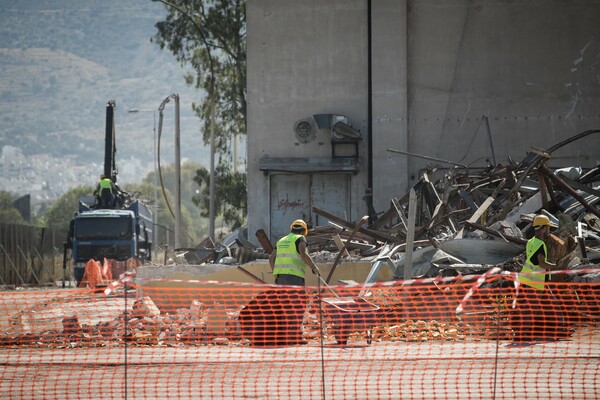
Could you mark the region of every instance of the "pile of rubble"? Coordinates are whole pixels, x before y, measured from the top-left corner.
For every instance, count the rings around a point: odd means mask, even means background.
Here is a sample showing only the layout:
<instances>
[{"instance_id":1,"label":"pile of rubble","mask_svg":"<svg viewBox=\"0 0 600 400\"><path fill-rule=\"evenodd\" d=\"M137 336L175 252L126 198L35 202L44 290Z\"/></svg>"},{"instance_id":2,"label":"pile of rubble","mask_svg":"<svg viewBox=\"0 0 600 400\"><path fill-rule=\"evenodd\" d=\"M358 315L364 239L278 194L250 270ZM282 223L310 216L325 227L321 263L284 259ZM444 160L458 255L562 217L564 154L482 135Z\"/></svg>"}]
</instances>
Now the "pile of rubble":
<instances>
[{"instance_id":1,"label":"pile of rubble","mask_svg":"<svg viewBox=\"0 0 600 400\"><path fill-rule=\"evenodd\" d=\"M590 130L579 134L545 150L532 149L521 162L508 165L495 165L479 170L457 167L450 169L431 166L424 172L418 182L404 196L391 199L389 208L367 226L347 221L315 206L312 211L330 220L330 225L314 227L308 237L310 248L318 257L323 251L350 251L350 257L374 257L373 264L380 258L392 259L396 278L418 277L432 270L416 264L408 277L401 269L406 263L417 262L414 251L430 248L429 254L437 259L424 262L448 265L471 266L462 271L488 270L489 263L469 260L469 255L461 254L460 245L446 245L457 252L443 251L443 257L439 253L444 243L470 239L474 244L464 244L467 253L474 247L482 247L481 252L493 253L481 240L489 239L514 245L515 255L508 251L504 260L493 260L505 270L518 271L522 263L518 256L522 253L527 239L533 235L531 223L535 215L544 213L559 227L553 234L549 249L549 260L566 269L592 267L600 262L600 166L585 171L579 167L552 169L546 165L552 160L552 153L566 145L600 131ZM342 239L343 247L339 246L336 236ZM449 268L436 268L446 272Z\"/></svg>"},{"instance_id":2,"label":"pile of rubble","mask_svg":"<svg viewBox=\"0 0 600 400\"><path fill-rule=\"evenodd\" d=\"M112 319L100 321L94 324L85 323L76 315L62 317L62 329L48 329L48 324L22 324L26 320L30 322L42 317L37 315L40 306L48 311L47 304L20 311L19 315L13 315L15 330L0 333L0 347L65 348L117 347L122 345L172 347L212 345L241 346L248 346L252 344L249 339L244 337L238 316L241 309L226 309L225 307L207 306L197 301L193 301L190 307L177 309L173 314L162 314L150 297L140 297L134 302L130 311L115 313ZM456 324L433 321L415 321L409 320L392 326L384 324L376 325L373 330L373 340L378 341L396 341L467 340L472 328L465 324ZM303 336L307 344L320 344L320 318L315 304L305 311ZM325 316L323 323L323 339L325 343L336 342L333 336L332 321ZM349 341L365 341L365 332L351 331ZM65 298L53 301L53 306L65 305L70 300ZM76 298L76 302L83 302L85 298Z\"/></svg>"},{"instance_id":3,"label":"pile of rubble","mask_svg":"<svg viewBox=\"0 0 600 400\"><path fill-rule=\"evenodd\" d=\"M328 220L328 225L311 227L308 238L309 250L314 260L321 263L333 262L333 270L340 261L367 260L374 264L383 259L394 269L394 277L406 279L439 273L457 274L486 271L492 266L501 266L504 270L519 271L522 264L521 258L526 240L534 234L531 223L536 214L545 214L560 228L553 232L549 250L549 260L566 269L592 268L600 262L600 166L585 170L578 166L556 169L548 166L552 160L552 154L566 145L600 132L600 130L588 130L565 140L545 150L533 148L520 163L511 162L507 165L490 165L486 168L472 169L460 166L449 168L431 165L422 174L418 182L402 197L392 198L388 209L376 215L365 216L358 222L346 220L329 211L313 207L312 211ZM244 264L255 259L266 259L274 247L263 229L259 229L255 234L260 246L256 246L247 240L247 234L236 234L219 243L215 243L209 237L197 246L170 257L177 263L200 264L205 263ZM478 255L464 256L463 252L472 252L474 247L481 247ZM500 252L500 256L488 260L482 255ZM513 245L503 247L487 243L492 241ZM462 244L444 245L451 242L463 242Z\"/></svg>"}]
</instances>

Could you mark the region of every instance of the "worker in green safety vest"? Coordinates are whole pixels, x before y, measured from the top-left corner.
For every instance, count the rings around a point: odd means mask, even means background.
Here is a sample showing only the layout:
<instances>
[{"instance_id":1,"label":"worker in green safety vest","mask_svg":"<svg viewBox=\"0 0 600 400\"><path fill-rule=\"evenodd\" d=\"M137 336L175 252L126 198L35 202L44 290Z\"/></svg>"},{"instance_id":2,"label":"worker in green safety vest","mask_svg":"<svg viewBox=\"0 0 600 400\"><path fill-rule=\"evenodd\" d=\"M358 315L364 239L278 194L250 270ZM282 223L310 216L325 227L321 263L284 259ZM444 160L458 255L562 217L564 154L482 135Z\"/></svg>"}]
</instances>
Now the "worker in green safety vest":
<instances>
[{"instance_id":1,"label":"worker in green safety vest","mask_svg":"<svg viewBox=\"0 0 600 400\"><path fill-rule=\"evenodd\" d=\"M277 241L276 246L269 257L269 261L276 283L283 286L274 290L270 302L269 308L272 314L269 325L268 342L279 345L293 345L306 343L302 334L302 325L304 312L308 302L308 296L304 288L305 284L305 275L307 267L311 267L312 273L319 274L319 270L308 253L306 238L308 231L307 223L300 219L296 219L290 226L290 233ZM299 290L298 286L303 286Z\"/></svg>"},{"instance_id":2,"label":"worker in green safety vest","mask_svg":"<svg viewBox=\"0 0 600 400\"><path fill-rule=\"evenodd\" d=\"M548 270L552 270L556 268L556 264L548 262L548 250L545 242L548 240L551 227L556 227L546 215L537 215L534 219L532 224L535 230L535 235L526 243L526 258L521 273L526 274L520 277L520 283L538 290L544 290L547 275L544 273Z\"/></svg>"},{"instance_id":3,"label":"worker in green safety vest","mask_svg":"<svg viewBox=\"0 0 600 400\"><path fill-rule=\"evenodd\" d=\"M532 225L535 231L534 236L527 241L526 248L525 261L518 278L521 285L518 296L516 308L510 317L516 341L553 340L563 337L566 332L562 306L546 282L549 277L546 272L550 270L559 270L556 264L548 261L548 250L547 245L550 235L550 229L557 226L545 215L538 215L533 220Z\"/></svg>"},{"instance_id":4,"label":"worker in green safety vest","mask_svg":"<svg viewBox=\"0 0 600 400\"><path fill-rule=\"evenodd\" d=\"M109 209L114 208L115 199L116 193L116 187L113 181L108 177L107 178L103 173L100 177L100 181L98 184L94 193L98 199L99 208L104 209Z\"/></svg>"},{"instance_id":5,"label":"worker in green safety vest","mask_svg":"<svg viewBox=\"0 0 600 400\"><path fill-rule=\"evenodd\" d=\"M318 274L318 268L308 253L307 248L307 243L305 237L308 233L308 228L305 222L300 219L296 219L290 226L290 233L277 241L276 247L271 254L269 260L277 284L286 285L304 286L306 267L309 266L314 274Z\"/></svg>"}]
</instances>

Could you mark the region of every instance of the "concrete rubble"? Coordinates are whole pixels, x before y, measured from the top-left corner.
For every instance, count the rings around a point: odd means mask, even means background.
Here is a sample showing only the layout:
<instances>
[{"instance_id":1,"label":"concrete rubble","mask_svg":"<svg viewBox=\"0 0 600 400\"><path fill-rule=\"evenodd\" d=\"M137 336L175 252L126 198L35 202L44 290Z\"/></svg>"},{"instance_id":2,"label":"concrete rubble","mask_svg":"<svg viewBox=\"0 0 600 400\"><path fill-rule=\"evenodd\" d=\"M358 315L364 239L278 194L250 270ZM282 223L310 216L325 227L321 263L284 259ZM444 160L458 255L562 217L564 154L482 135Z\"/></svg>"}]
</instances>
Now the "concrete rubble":
<instances>
[{"instance_id":1,"label":"concrete rubble","mask_svg":"<svg viewBox=\"0 0 600 400\"><path fill-rule=\"evenodd\" d=\"M328 226L312 226L307 238L311 255L317 262L345 261L358 259L369 260L374 266L384 258L397 279L452 274L484 272L493 266L501 266L504 270L516 271L520 270L524 245L533 232L531 222L536 214L544 213L560 227L553 232L549 250L549 259L568 269L594 268L600 261L600 166L586 170L577 166L556 169L550 168L553 153L573 142L600 132L599 130L589 130L567 139L545 150L534 148L518 163L492 165L478 170L460 167L446 168L431 164L413 187L402 196L391 199L389 208L363 226L336 216L332 211L313 207L312 211L329 220ZM228 243L215 245L212 260L217 262L226 248L229 261L234 256L240 264L256 258L267 258L273 247L262 229L255 234L262 248L253 245L239 235ZM512 245L513 249L506 251L504 259L483 257L491 252L490 245L480 241L494 241ZM440 250L444 243L462 241L463 245L452 245L454 253ZM468 260L465 255L474 247L486 247ZM414 256L425 257L425 260L413 260Z\"/></svg>"},{"instance_id":2,"label":"concrete rubble","mask_svg":"<svg viewBox=\"0 0 600 400\"><path fill-rule=\"evenodd\" d=\"M48 326L42 323L24 325L15 330L0 333L0 346L7 347L59 348L88 348L127 345L142 346L177 347L208 345L244 346L251 345L250 341L242 335L242 328L238 319L240 309L230 309L217 305L206 305L193 300L189 308L179 308L173 313L161 314L157 307L149 297L140 297L124 312L122 305L123 290L119 290L112 298L121 300L120 309L115 305L104 317L92 324L83 322L75 314L62 318L62 329L58 326ZM471 332L472 328L465 324L434 321L414 321L410 320L389 326L385 325L376 326L373 333L374 340L383 341L394 341L465 340ZM307 343L320 344L320 333L319 319L316 309L308 309L305 315L303 337ZM82 304L83 298L73 299L64 298L55 302L54 307L69 307L69 304ZM331 321L324 321L324 341L331 341ZM365 333L359 332L350 332L350 340L362 340ZM19 314L35 314L39 307L34 307L28 310L23 310ZM104 296L101 294L90 294L91 298Z\"/></svg>"}]
</instances>

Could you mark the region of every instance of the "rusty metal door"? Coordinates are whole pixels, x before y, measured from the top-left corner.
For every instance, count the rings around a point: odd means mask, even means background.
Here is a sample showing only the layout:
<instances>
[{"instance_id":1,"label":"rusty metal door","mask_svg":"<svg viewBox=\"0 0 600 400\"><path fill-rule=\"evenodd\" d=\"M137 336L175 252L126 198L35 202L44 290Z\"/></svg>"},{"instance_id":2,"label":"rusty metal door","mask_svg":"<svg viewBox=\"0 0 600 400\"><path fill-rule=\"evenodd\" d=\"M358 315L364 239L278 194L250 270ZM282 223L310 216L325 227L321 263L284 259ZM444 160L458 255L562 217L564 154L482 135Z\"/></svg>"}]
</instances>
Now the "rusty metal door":
<instances>
[{"instance_id":1,"label":"rusty metal door","mask_svg":"<svg viewBox=\"0 0 600 400\"><path fill-rule=\"evenodd\" d=\"M327 224L327 219L312 213L312 206L320 208L342 218L349 218L350 204L349 186L351 177L347 174L272 174L270 178L270 239L274 242L288 233L291 222L299 218L309 222L316 226Z\"/></svg>"}]
</instances>

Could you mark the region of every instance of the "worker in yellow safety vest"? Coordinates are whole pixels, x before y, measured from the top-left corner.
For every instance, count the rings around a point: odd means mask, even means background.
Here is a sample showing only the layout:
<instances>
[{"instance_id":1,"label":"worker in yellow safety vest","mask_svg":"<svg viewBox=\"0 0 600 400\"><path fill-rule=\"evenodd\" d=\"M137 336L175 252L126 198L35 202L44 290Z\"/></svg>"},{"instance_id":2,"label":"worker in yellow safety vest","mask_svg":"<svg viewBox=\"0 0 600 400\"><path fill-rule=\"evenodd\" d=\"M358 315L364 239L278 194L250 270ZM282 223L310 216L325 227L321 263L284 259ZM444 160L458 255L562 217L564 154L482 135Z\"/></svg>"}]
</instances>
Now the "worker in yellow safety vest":
<instances>
[{"instance_id":1,"label":"worker in yellow safety vest","mask_svg":"<svg viewBox=\"0 0 600 400\"><path fill-rule=\"evenodd\" d=\"M107 178L103 173L100 177L100 181L98 184L94 193L97 197L99 201L99 208L106 209L114 208L116 187L113 181L108 177Z\"/></svg>"},{"instance_id":2,"label":"worker in yellow safety vest","mask_svg":"<svg viewBox=\"0 0 600 400\"><path fill-rule=\"evenodd\" d=\"M532 224L535 230L535 235L526 243L526 258L521 273L526 275L520 277L520 283L529 286L538 290L544 290L546 278L545 272L556 268L556 264L548 262L548 250L545 242L548 240L551 227L556 227L546 215L537 215L534 219Z\"/></svg>"},{"instance_id":3,"label":"worker in yellow safety vest","mask_svg":"<svg viewBox=\"0 0 600 400\"><path fill-rule=\"evenodd\" d=\"M532 225L535 231L534 236L527 241L526 248L525 261L518 279L521 284L516 308L510 317L516 341L553 340L563 337L566 330L561 305L546 282L548 277L546 271L561 269L548 260L548 249L546 244L550 236L550 229L555 226L546 215L537 215L533 220Z\"/></svg>"},{"instance_id":4,"label":"worker in yellow safety vest","mask_svg":"<svg viewBox=\"0 0 600 400\"><path fill-rule=\"evenodd\" d=\"M306 238L308 231L307 223L300 219L296 219L290 226L290 233L277 241L276 248L272 251L269 260L277 284L293 287L282 287L275 290L270 306L273 316L271 323L271 342L280 345L286 345L305 344L302 331L303 315L308 302L308 296L305 289L305 275L307 267L311 267L312 273L319 274L319 270L308 253ZM293 288L300 286L303 288Z\"/></svg>"},{"instance_id":5,"label":"worker in yellow safety vest","mask_svg":"<svg viewBox=\"0 0 600 400\"><path fill-rule=\"evenodd\" d=\"M305 273L308 265L314 274L318 274L318 269L307 251L307 243L305 238L308 234L308 228L306 223L301 219L296 219L290 226L290 233L277 241L276 248L272 252L270 256L269 261L277 284L286 285L305 286Z\"/></svg>"}]
</instances>

